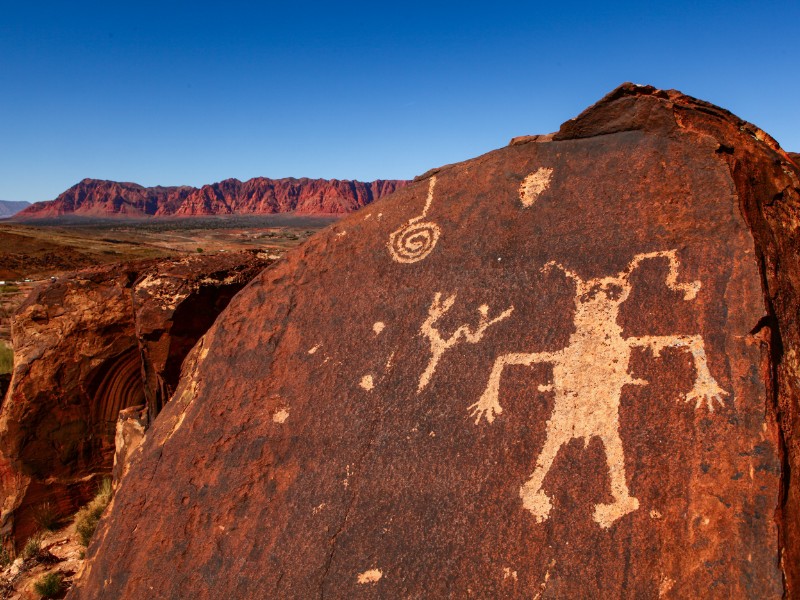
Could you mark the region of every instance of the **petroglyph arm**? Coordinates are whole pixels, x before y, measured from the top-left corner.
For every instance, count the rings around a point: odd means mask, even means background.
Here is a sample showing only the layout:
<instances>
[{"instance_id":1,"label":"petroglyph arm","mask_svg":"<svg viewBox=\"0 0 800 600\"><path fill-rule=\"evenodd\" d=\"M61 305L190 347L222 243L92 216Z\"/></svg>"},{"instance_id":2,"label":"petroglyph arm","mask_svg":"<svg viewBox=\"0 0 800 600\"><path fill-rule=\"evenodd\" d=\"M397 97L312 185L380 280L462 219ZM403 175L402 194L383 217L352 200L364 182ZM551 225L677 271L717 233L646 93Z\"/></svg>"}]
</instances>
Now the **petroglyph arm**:
<instances>
[{"instance_id":1,"label":"petroglyph arm","mask_svg":"<svg viewBox=\"0 0 800 600\"><path fill-rule=\"evenodd\" d=\"M691 391L686 394L685 398L686 402L694 401L699 409L705 399L709 410L713 413L715 401L724 406L723 397L729 395L718 384L710 372L707 362L707 358L702 337L698 335L676 335L674 336L648 336L629 338L627 340L631 347L645 347L651 349L656 357L660 356L662 349L669 347L687 348L693 357L696 374L694 385Z\"/></svg>"},{"instance_id":2,"label":"petroglyph arm","mask_svg":"<svg viewBox=\"0 0 800 600\"><path fill-rule=\"evenodd\" d=\"M543 273L547 273L555 269L562 271L567 277L571 279L580 287L584 283L582 279L575 272L570 270L559 264L554 261L549 261L543 266L541 270Z\"/></svg>"},{"instance_id":3,"label":"petroglyph arm","mask_svg":"<svg viewBox=\"0 0 800 600\"><path fill-rule=\"evenodd\" d=\"M431 357L427 366L420 379L418 386L418 392L422 391L429 383L443 354L462 340L472 344L478 343L483 337L487 329L494 324L507 318L514 310L512 306L493 318L489 318L489 305L483 305L478 308L479 320L477 327L473 330L466 324L459 326L449 338L444 339L435 326L436 322L451 309L456 299L456 293L442 300L442 292L437 292L429 309L428 316L420 328L420 333L429 339L431 347Z\"/></svg>"},{"instance_id":4,"label":"petroglyph arm","mask_svg":"<svg viewBox=\"0 0 800 600\"><path fill-rule=\"evenodd\" d=\"M675 250L665 250L639 254L635 256L626 268L625 273L629 275L645 260L659 258L667 258L669 262L669 274L667 275L666 284L669 289L683 292L685 301L691 300L695 298L701 286L701 281L696 281L685 283L678 283L677 281L680 264Z\"/></svg>"},{"instance_id":5,"label":"petroglyph arm","mask_svg":"<svg viewBox=\"0 0 800 600\"><path fill-rule=\"evenodd\" d=\"M502 372L506 365L522 365L529 366L535 363L557 362L559 353L511 353L498 357L495 362L486 388L479 401L468 407L471 416L475 418L475 425L479 424L481 419L485 417L488 423L492 423L497 415L501 414L503 410L499 402L499 391ZM541 392L549 388L546 386L540 386Z\"/></svg>"}]
</instances>

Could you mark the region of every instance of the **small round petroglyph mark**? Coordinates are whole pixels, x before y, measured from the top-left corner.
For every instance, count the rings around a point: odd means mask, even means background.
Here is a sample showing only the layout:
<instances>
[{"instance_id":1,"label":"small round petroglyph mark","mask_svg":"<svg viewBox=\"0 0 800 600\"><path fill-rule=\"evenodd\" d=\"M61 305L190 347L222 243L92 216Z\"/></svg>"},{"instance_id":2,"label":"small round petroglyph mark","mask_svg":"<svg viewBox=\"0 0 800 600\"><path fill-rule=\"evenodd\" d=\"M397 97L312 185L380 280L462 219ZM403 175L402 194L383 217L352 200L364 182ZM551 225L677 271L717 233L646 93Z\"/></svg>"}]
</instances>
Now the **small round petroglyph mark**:
<instances>
[{"instance_id":1,"label":"small round petroglyph mark","mask_svg":"<svg viewBox=\"0 0 800 600\"><path fill-rule=\"evenodd\" d=\"M370 391L374 388L374 383L372 375L367 375L363 376L359 384L361 388L365 390Z\"/></svg>"}]
</instances>

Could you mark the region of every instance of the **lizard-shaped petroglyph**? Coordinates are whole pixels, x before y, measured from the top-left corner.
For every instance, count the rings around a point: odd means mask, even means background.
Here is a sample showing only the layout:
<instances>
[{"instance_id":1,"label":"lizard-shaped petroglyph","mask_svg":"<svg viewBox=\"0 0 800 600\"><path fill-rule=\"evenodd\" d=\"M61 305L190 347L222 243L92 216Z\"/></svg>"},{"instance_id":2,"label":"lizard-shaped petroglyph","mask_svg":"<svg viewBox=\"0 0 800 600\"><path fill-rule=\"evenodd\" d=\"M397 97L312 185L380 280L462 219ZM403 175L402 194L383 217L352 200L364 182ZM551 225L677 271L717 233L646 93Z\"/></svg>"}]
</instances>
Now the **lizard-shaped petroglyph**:
<instances>
[{"instance_id":1,"label":"lizard-shaped petroglyph","mask_svg":"<svg viewBox=\"0 0 800 600\"><path fill-rule=\"evenodd\" d=\"M434 190L436 183L436 176L430 178L428 193L426 203L421 214L408 220L405 224L390 234L387 247L393 260L400 263L414 263L425 259L432 251L436 245L441 233L440 227L433 221L423 221L427 214L433 201Z\"/></svg>"},{"instance_id":2,"label":"lizard-shaped petroglyph","mask_svg":"<svg viewBox=\"0 0 800 600\"><path fill-rule=\"evenodd\" d=\"M468 408L478 424L483 417L490 423L503 411L498 400L502 372L506 365L529 365L548 362L554 366L552 384L539 386L539 391L553 391L555 395L554 409L546 427L546 438L532 474L519 490L523 505L540 523L548 518L551 507L550 499L542 489L542 484L561 446L573 439L583 439L585 446L595 436L604 444L613 502L595 505L594 519L602 528L608 528L618 519L638 508L638 500L630 495L626 482L623 445L619 433L619 411L621 391L626 384L645 385L649 382L633 378L627 371L633 348L650 348L657 358L665 347L685 348L692 354L696 373L694 385L684 399L695 403L698 409L705 399L710 411L726 395L709 371L703 340L700 335L624 337L617 319L621 305L631 293L630 274L646 259L667 258L670 270L665 283L670 289L683 292L685 301L695 299L701 282L677 283L679 264L675 250L637 254L624 271L614 275L585 281L574 272L551 260L542 270L558 268L576 284L574 330L567 347L556 351L505 354L496 358L487 386L479 401Z\"/></svg>"},{"instance_id":3,"label":"lizard-shaped petroglyph","mask_svg":"<svg viewBox=\"0 0 800 600\"><path fill-rule=\"evenodd\" d=\"M420 328L420 333L429 339L431 350L431 357L428 364L419 381L418 392L422 391L429 383L443 354L461 341L473 344L478 343L483 337L487 329L492 325L508 317L513 311L513 306L501 313L497 317L490 319L488 305L483 305L478 308L479 321L477 326L473 331L468 324L460 325L448 339L444 339L435 327L436 322L451 309L456 299L456 293L442 300L442 292L437 292L429 308L428 316Z\"/></svg>"}]
</instances>

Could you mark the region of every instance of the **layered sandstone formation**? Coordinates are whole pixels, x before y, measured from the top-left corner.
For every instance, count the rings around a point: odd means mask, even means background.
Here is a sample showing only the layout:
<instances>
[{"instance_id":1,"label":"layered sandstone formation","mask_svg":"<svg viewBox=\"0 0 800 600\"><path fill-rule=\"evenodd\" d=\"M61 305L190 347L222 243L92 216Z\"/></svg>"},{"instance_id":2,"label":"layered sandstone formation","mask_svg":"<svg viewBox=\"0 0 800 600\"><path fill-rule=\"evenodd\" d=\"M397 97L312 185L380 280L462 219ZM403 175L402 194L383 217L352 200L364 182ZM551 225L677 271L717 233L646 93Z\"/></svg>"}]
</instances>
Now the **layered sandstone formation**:
<instances>
[{"instance_id":1,"label":"layered sandstone formation","mask_svg":"<svg viewBox=\"0 0 800 600\"><path fill-rule=\"evenodd\" d=\"M37 529L36 514L46 502L61 515L71 514L95 492L95 478L112 472L118 414L124 409L144 404L154 418L176 384L184 357L236 293L272 260L250 252L190 257L166 262L146 261L88 269L34 291L14 317L12 334L15 350L15 365L11 387L0 411L0 495L3 500L0 534L21 542Z\"/></svg>"},{"instance_id":2,"label":"layered sandstone formation","mask_svg":"<svg viewBox=\"0 0 800 600\"><path fill-rule=\"evenodd\" d=\"M132 183L85 179L51 201L35 203L18 214L17 218L52 217L71 215L100 217L115 216L184 216L240 214L265 214L289 212L308 214L340 214L352 212L406 185L406 180L376 180L372 182L295 178L273 179L259 177L243 182L236 179L229 179L197 189L189 186L171 187L145 187Z\"/></svg>"},{"instance_id":3,"label":"layered sandstone formation","mask_svg":"<svg viewBox=\"0 0 800 600\"><path fill-rule=\"evenodd\" d=\"M409 187L324 231L258 277L236 297L188 357L175 395L149 430L89 551L89 564L71 598L377 597L388 598L560 598L651 597L778 598L798 592L800 488L790 473L800 468L798 286L800 282L800 173L769 135L723 110L679 93L625 84L550 136L530 137L470 161L432 171Z\"/></svg>"}]
</instances>

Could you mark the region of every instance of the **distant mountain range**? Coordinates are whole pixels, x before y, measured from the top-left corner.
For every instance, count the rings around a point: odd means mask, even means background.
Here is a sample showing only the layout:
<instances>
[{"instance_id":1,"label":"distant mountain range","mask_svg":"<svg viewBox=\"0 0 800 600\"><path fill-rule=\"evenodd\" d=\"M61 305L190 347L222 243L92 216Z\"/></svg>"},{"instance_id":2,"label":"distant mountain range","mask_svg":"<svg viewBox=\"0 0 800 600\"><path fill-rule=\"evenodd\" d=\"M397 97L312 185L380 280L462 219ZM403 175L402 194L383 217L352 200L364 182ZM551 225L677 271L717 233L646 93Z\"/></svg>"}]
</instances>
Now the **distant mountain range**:
<instances>
[{"instance_id":1,"label":"distant mountain range","mask_svg":"<svg viewBox=\"0 0 800 600\"><path fill-rule=\"evenodd\" d=\"M308 214L339 214L351 212L410 183L403 180L377 180L369 182L299 178L270 179L258 177L243 182L234 178L197 188L187 186L165 187L146 187L133 183L86 179L65 191L54 200L32 204L19 214L17 218L53 217L68 215L100 217L117 216L182 216L238 214L263 214L293 212Z\"/></svg>"},{"instance_id":2,"label":"distant mountain range","mask_svg":"<svg viewBox=\"0 0 800 600\"><path fill-rule=\"evenodd\" d=\"M29 206L30 206L30 203L25 201L14 201L0 200L0 218L10 217Z\"/></svg>"}]
</instances>

